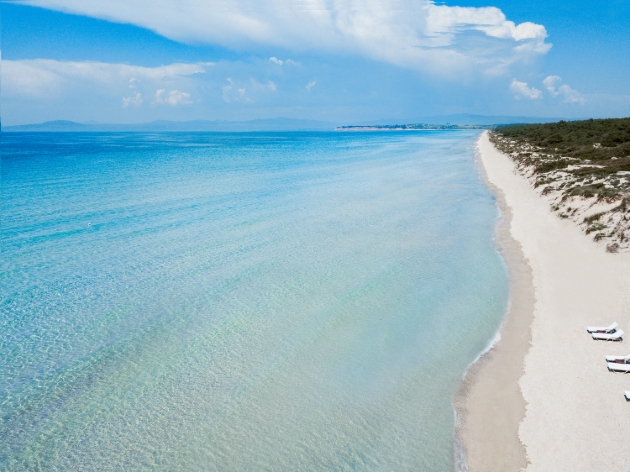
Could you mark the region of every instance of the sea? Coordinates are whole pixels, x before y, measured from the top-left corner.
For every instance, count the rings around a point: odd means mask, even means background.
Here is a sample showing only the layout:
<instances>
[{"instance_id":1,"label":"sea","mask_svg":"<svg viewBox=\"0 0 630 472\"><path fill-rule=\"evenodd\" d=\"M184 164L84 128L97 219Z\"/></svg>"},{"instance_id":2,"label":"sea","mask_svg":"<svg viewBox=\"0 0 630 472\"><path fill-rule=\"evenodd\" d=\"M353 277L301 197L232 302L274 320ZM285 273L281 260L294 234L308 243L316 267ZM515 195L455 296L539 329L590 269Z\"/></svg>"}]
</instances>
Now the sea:
<instances>
[{"instance_id":1,"label":"sea","mask_svg":"<svg viewBox=\"0 0 630 472\"><path fill-rule=\"evenodd\" d=\"M0 471L152 470L163 471L453 471L457 455L453 401L466 370L498 332L508 301L507 271L492 239L499 212L493 195L484 184L474 155L478 130L441 131L191 133L2 133L0 305Z\"/></svg>"}]
</instances>

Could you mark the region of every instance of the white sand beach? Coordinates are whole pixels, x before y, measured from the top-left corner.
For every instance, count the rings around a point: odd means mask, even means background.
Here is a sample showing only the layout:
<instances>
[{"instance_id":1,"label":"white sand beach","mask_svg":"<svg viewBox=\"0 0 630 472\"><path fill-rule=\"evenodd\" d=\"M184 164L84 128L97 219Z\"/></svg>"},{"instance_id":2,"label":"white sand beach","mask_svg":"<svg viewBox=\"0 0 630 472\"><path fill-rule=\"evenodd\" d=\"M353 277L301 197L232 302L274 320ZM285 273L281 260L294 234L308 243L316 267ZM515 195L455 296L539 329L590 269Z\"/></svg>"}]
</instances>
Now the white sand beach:
<instances>
[{"instance_id":1,"label":"white sand beach","mask_svg":"<svg viewBox=\"0 0 630 472\"><path fill-rule=\"evenodd\" d=\"M630 253L611 254L583 233L575 223L561 219L550 211L548 201L534 190L526 179L516 173L512 161L493 147L486 131L479 139L478 148L487 179L509 211L503 213L509 233L516 243L516 248L502 248L509 266L517 258L519 249L531 271L532 303L527 311L527 281L511 284L511 311L502 330L502 341L472 371L465 403L464 425L460 432L470 471L512 470L543 471L597 471L630 470L630 448L627 443L630 432L630 403L624 399L624 390L630 390L630 376L608 372L604 356L630 354ZM628 335L621 343L594 341L584 328L589 325L608 325L615 320ZM531 347L519 350L518 343L530 336L523 324L531 320ZM519 368L504 359L521 355L526 350L524 364ZM526 454L526 463L513 439L517 431ZM523 268L511 267L509 275L527 273ZM514 314L515 303L522 308ZM517 376L520 393L514 382ZM525 404L525 413L518 423ZM533 304L533 318L529 312Z\"/></svg>"}]
</instances>

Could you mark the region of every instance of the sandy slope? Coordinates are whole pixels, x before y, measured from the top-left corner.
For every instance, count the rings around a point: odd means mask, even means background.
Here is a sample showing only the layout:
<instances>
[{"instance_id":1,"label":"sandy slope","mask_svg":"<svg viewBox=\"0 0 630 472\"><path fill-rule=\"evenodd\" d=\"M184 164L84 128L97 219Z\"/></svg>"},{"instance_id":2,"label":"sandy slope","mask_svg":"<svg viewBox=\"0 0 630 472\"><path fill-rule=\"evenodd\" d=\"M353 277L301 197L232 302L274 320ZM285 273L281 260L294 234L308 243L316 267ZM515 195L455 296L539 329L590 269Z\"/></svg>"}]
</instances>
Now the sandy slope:
<instances>
[{"instance_id":1,"label":"sandy slope","mask_svg":"<svg viewBox=\"0 0 630 472\"><path fill-rule=\"evenodd\" d=\"M532 344L525 358L524 373L519 382L527 406L525 417L520 423L519 436L525 447L530 471L597 471L630 470L630 405L623 397L623 390L630 390L630 375L614 374L607 371L604 358L607 354L630 354L630 254L610 254L583 234L575 224L551 214L547 200L537 195L527 180L515 173L512 161L492 146L485 132L478 142L481 159L489 182L501 190L511 211L510 234L520 245L524 256L531 268L534 291L534 315L531 327ZM624 343L609 343L593 341L585 331L587 325L608 324L616 320L628 334ZM464 441L475 443L474 428L470 428ZM475 380L475 384L484 384L483 365ZM494 470L480 462L470 470ZM487 453L500 454L492 445L488 445ZM506 414L497 410L484 413L488 415ZM518 470L520 464L514 463L512 470Z\"/></svg>"}]
</instances>

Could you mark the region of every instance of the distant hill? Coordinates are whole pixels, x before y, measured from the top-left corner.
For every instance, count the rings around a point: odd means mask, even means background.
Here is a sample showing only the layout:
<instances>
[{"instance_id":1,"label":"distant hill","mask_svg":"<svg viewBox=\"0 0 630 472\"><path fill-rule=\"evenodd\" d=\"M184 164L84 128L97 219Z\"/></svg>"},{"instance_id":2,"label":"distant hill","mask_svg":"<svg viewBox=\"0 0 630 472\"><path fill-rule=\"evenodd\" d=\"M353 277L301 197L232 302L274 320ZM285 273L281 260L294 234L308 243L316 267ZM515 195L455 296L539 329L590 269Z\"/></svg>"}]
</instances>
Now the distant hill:
<instances>
[{"instance_id":1,"label":"distant hill","mask_svg":"<svg viewBox=\"0 0 630 472\"><path fill-rule=\"evenodd\" d=\"M138 132L183 131L181 132L212 131L237 132L242 131L276 131L299 130L333 130L339 124L314 120L305 120L286 118L274 118L272 119L262 119L238 122L239 121L212 121L208 120L178 121L159 120L145 123L131 124L84 123L62 120L43 122L45 123L10 126L4 126L1 131L10 132L118 132L133 131Z\"/></svg>"},{"instance_id":2,"label":"distant hill","mask_svg":"<svg viewBox=\"0 0 630 472\"><path fill-rule=\"evenodd\" d=\"M559 118L528 117L522 116L505 116L501 115L491 116L468 114L454 114L452 115L427 116L408 119L392 118L353 123L336 123L323 121L285 118L260 119L245 121L205 120L183 121L176 121L160 120L143 123L131 124L113 124L92 122L80 123L63 120L52 121L36 124L19 125L2 127L2 131L9 132L129 132L160 132L173 131L192 132L201 131L237 132L256 131L326 130L332 130L343 125L352 127L369 126L388 126L401 125L413 123L427 125L444 126L489 126L509 124L534 123L545 123L559 121Z\"/></svg>"}]
</instances>

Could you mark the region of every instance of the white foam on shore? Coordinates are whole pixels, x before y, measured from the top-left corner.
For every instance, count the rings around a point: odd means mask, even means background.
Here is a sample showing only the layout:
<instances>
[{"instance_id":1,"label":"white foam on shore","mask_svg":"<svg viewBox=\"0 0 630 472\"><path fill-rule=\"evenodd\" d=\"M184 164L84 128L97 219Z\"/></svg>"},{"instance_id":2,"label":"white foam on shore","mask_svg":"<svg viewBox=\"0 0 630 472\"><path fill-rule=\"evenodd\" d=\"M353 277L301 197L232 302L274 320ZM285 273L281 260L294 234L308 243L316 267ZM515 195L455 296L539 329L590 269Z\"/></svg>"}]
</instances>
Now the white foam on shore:
<instances>
[{"instance_id":1,"label":"white foam on shore","mask_svg":"<svg viewBox=\"0 0 630 472\"><path fill-rule=\"evenodd\" d=\"M466 368L462 374L461 381L463 383L470 369L488 353L492 350L501 339L501 331L505 322L505 318L509 312L510 308L509 300L504 314L503 322L494 335L485 346ZM468 472L468 467L466 455L461 441L456 434L454 445L453 460L455 472ZM481 159L481 151L479 147L479 141L476 142L475 149L475 162L480 179L484 181L483 166ZM498 226L502 223L503 215L500 207L497 208L498 213L495 224L495 230L493 234L493 241L496 241ZM453 409L456 428L460 421L457 414L457 410L453 404ZM501 259L505 265L505 262L501 255Z\"/></svg>"},{"instance_id":2,"label":"white foam on shore","mask_svg":"<svg viewBox=\"0 0 630 472\"><path fill-rule=\"evenodd\" d=\"M453 452L453 463L455 468L455 472L468 472L468 465L466 461L466 454L461 442L456 435L455 440L455 444ZM490 340L486 346L468 366L462 375L462 382L465 380L469 370L474 365L484 356L494 348L501 339L501 329L503 326L502 324L494 336ZM455 424L457 427L458 421L457 414L457 410L453 404L453 413L455 416ZM509 305L507 310L505 312L507 316L509 309Z\"/></svg>"},{"instance_id":3,"label":"white foam on shore","mask_svg":"<svg viewBox=\"0 0 630 472\"><path fill-rule=\"evenodd\" d=\"M501 327L496 333L494 337L489 341L487 345L473 361L469 366L464 374L464 379L465 377L466 373L470 367L480 360L484 355L494 348L497 343L501 340ZM509 310L506 310L506 314L507 312Z\"/></svg>"},{"instance_id":4,"label":"white foam on shore","mask_svg":"<svg viewBox=\"0 0 630 472\"><path fill-rule=\"evenodd\" d=\"M468 472L468 468L466 456L460 439L456 435L455 437L453 458L454 468L455 472ZM486 354L494 348L497 343L501 340L501 330L503 326L502 324L493 337L489 341L486 346L467 367L463 372L461 380L463 382L466 378L467 374L471 367L479 361ZM456 430L459 423L459 419L457 413L454 403L453 408ZM509 305L506 311L506 316L509 311Z\"/></svg>"},{"instance_id":5,"label":"white foam on shore","mask_svg":"<svg viewBox=\"0 0 630 472\"><path fill-rule=\"evenodd\" d=\"M456 472L468 472L468 467L465 453L462 445L460 440L456 436L454 446L454 460L453 458L454 470ZM457 415L455 412L455 419L457 423Z\"/></svg>"},{"instance_id":6,"label":"white foam on shore","mask_svg":"<svg viewBox=\"0 0 630 472\"><path fill-rule=\"evenodd\" d=\"M468 467L465 453L461 442L456 435L454 446L454 468L455 472L468 472ZM479 361L486 354L494 348L501 339L501 330L503 326L503 324L490 340L486 346L467 367L463 373L461 378L462 382L466 379L467 374L471 367ZM453 408L455 419L456 429L459 421L457 414L457 410L453 404ZM506 316L509 311L509 305L506 311Z\"/></svg>"}]
</instances>

